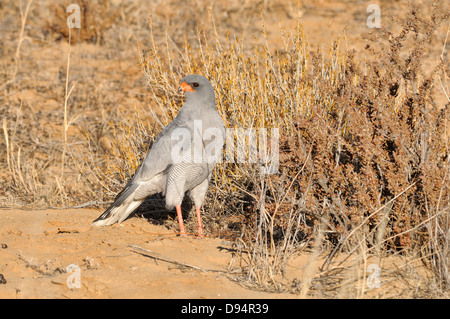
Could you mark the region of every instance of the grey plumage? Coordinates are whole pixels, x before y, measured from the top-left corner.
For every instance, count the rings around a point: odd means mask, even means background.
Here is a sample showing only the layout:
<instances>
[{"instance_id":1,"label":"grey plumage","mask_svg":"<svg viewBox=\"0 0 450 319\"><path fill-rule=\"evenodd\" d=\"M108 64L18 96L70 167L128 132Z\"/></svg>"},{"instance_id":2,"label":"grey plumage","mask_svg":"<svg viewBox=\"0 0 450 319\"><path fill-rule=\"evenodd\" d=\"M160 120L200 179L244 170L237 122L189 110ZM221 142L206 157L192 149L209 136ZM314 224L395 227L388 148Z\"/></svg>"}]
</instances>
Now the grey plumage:
<instances>
[{"instance_id":1,"label":"grey plumage","mask_svg":"<svg viewBox=\"0 0 450 319\"><path fill-rule=\"evenodd\" d=\"M162 192L165 197L167 209L177 207L181 231L184 232L179 206L186 192L190 194L197 209L198 218L200 218L199 208L202 203L207 190L212 171L221 155L225 134L225 128L222 120L216 109L214 90L211 84L205 77L198 75L188 75L181 80L181 89L186 93L186 101L173 121L163 129L156 139L151 149L133 177L119 194L112 205L92 223L97 226L105 226L125 220L148 196ZM201 223L199 219L199 232L201 227Z\"/></svg>"}]
</instances>

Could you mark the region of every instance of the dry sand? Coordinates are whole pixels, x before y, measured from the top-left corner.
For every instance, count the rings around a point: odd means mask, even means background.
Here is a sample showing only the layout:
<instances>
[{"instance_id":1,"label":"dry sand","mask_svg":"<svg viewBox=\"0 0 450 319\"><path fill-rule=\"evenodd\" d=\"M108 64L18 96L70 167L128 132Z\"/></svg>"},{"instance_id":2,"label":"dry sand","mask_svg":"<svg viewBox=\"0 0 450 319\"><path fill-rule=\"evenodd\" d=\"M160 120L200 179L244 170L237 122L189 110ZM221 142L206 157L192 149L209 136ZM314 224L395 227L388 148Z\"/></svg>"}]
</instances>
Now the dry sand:
<instances>
[{"instance_id":1,"label":"dry sand","mask_svg":"<svg viewBox=\"0 0 450 319\"><path fill-rule=\"evenodd\" d=\"M181 268L175 264L155 260L133 252L128 245L133 244L181 262L207 269L226 271L231 257L230 242L214 238L198 239L194 237L186 239L178 236L163 226L153 225L143 218L132 218L121 224L103 228L91 227L90 223L101 213L97 210L71 209L67 210L0 210L0 242L8 247L0 250L0 271L7 280L7 284L0 285L0 298L278 298L289 297L288 294L270 294L247 289L227 278L228 274ZM70 274L65 272L67 266L72 264L79 265L81 287L69 289L67 282Z\"/></svg>"}]
</instances>

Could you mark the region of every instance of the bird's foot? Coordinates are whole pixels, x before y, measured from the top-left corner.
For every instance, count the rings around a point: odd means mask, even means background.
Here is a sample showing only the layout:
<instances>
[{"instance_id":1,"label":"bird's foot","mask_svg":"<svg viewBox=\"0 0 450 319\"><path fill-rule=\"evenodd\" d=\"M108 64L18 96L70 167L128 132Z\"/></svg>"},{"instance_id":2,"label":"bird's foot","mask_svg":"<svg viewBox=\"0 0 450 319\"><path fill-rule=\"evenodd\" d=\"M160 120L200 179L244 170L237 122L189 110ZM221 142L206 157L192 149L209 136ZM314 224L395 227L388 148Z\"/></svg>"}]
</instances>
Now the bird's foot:
<instances>
[{"instance_id":1,"label":"bird's foot","mask_svg":"<svg viewBox=\"0 0 450 319\"><path fill-rule=\"evenodd\" d=\"M187 232L181 231L179 234L180 237L188 238L189 236L185 233Z\"/></svg>"}]
</instances>

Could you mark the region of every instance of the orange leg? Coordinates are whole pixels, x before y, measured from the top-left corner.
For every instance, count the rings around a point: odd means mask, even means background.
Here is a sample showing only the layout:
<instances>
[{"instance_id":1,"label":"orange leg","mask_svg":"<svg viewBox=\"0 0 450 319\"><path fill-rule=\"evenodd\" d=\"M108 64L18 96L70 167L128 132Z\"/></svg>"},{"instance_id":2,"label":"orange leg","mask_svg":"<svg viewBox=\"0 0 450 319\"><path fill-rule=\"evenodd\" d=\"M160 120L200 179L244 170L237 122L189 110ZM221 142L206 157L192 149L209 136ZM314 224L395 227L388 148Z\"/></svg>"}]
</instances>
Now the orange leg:
<instances>
[{"instance_id":1,"label":"orange leg","mask_svg":"<svg viewBox=\"0 0 450 319\"><path fill-rule=\"evenodd\" d=\"M180 235L184 237L187 237L183 221L181 209L181 205L176 205L176 210L179 224L180 230Z\"/></svg>"},{"instance_id":2,"label":"orange leg","mask_svg":"<svg viewBox=\"0 0 450 319\"><path fill-rule=\"evenodd\" d=\"M198 224L198 236L203 238L204 237L205 237L203 230L201 218L201 212L200 207L196 207L197 218Z\"/></svg>"}]
</instances>

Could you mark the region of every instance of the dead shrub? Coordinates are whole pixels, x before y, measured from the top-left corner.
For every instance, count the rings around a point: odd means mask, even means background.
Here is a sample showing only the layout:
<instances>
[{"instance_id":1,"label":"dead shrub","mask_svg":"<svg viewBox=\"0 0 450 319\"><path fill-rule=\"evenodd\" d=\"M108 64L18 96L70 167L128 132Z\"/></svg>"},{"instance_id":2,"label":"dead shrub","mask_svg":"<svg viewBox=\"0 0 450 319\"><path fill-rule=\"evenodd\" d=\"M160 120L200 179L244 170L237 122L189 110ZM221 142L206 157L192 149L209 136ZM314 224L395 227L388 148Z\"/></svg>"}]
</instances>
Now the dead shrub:
<instances>
[{"instance_id":1,"label":"dead shrub","mask_svg":"<svg viewBox=\"0 0 450 319\"><path fill-rule=\"evenodd\" d=\"M81 0L78 4L80 8L80 24L81 28L73 29L77 31L71 34L71 43L75 43L78 41L96 42L98 43L103 41L103 37L106 30L110 29L117 20L121 12L120 9L111 4L111 1L103 0L97 0L91 1L85 0ZM67 25L67 18L71 13L66 12L68 6L73 3L70 1L53 3L50 9L52 13L46 23L46 30L53 33L57 39L68 39L70 30Z\"/></svg>"}]
</instances>

